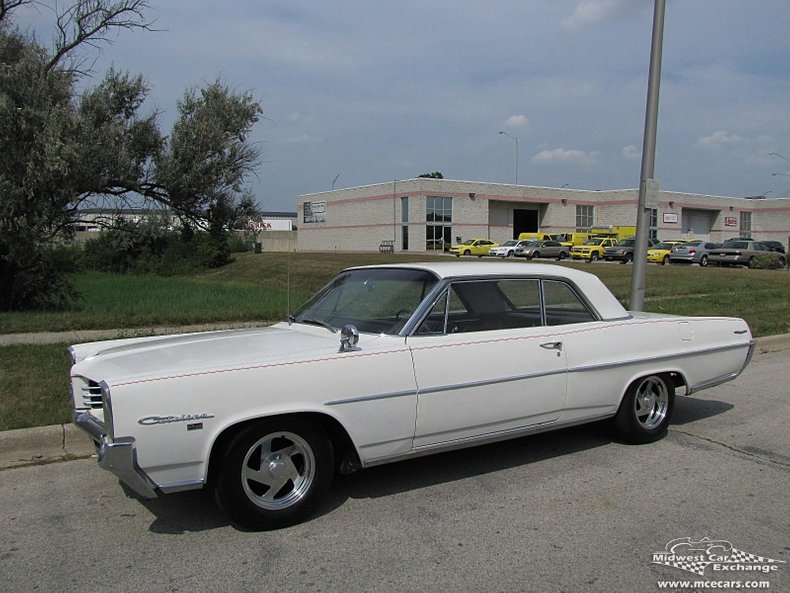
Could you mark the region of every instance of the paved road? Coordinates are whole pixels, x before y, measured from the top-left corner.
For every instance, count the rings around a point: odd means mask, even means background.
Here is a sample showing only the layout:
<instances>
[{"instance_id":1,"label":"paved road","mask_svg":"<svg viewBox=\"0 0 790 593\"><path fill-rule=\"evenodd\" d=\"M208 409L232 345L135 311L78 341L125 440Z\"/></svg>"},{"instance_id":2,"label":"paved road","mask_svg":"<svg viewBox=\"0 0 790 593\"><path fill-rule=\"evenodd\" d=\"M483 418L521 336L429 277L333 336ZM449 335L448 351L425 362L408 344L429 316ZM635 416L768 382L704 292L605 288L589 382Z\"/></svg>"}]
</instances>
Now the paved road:
<instances>
[{"instance_id":1,"label":"paved road","mask_svg":"<svg viewBox=\"0 0 790 593\"><path fill-rule=\"evenodd\" d=\"M339 479L320 516L304 524L272 533L248 533L231 526L203 493L184 493L144 503L125 494L114 478L89 459L0 471L0 581L4 592L54 591L87 593L196 591L371 592L658 591L657 581L700 578L677 568L651 564L652 553L663 550L668 541L680 537L725 539L739 550L783 561L790 559L790 430L790 357L786 351L759 354L739 380L679 401L669 436L657 444L637 447L613 442L604 426L589 426L386 466ZM790 568L779 564L776 573L717 573L721 579L768 579L773 591L790 591Z\"/></svg>"}]
</instances>

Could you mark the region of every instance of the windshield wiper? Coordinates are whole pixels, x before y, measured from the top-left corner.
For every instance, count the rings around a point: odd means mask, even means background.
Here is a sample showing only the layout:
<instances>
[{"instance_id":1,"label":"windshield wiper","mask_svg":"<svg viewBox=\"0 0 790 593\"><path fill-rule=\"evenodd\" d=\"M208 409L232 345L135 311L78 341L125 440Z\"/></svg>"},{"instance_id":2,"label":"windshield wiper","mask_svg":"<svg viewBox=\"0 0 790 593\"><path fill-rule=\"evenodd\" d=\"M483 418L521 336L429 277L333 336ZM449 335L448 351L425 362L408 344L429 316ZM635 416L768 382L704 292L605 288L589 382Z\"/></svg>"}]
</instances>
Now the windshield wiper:
<instances>
[{"instance_id":1,"label":"windshield wiper","mask_svg":"<svg viewBox=\"0 0 790 593\"><path fill-rule=\"evenodd\" d=\"M322 320L318 319L309 318L307 319L301 319L296 322L300 323L318 325L325 328L333 333L337 333L337 329L332 326L328 323Z\"/></svg>"}]
</instances>

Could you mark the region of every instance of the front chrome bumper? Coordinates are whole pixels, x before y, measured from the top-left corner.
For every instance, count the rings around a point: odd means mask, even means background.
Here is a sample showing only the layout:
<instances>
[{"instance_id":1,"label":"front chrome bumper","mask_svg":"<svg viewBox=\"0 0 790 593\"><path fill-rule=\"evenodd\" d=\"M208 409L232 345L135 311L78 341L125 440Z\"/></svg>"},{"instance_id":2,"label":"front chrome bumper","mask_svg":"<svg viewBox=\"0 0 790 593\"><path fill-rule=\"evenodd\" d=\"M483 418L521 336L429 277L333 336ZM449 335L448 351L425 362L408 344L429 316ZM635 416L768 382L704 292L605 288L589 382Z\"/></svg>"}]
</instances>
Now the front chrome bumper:
<instances>
[{"instance_id":1,"label":"front chrome bumper","mask_svg":"<svg viewBox=\"0 0 790 593\"><path fill-rule=\"evenodd\" d=\"M73 410L73 423L88 434L97 446L98 458L98 463L100 467L112 473L143 498L156 498L158 494L157 487L138 465L135 440L130 437L111 441L107 439L103 425L98 421L86 410Z\"/></svg>"}]
</instances>

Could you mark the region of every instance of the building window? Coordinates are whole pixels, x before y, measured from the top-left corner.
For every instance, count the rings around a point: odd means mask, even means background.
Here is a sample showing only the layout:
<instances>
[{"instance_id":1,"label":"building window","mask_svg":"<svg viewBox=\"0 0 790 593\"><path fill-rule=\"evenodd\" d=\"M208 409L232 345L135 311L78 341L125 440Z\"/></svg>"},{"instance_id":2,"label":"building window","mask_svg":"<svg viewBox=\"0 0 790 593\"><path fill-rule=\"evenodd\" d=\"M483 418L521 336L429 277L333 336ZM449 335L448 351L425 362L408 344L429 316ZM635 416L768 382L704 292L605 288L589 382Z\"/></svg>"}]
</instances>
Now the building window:
<instances>
[{"instance_id":1,"label":"building window","mask_svg":"<svg viewBox=\"0 0 790 593\"><path fill-rule=\"evenodd\" d=\"M409 207L409 197L401 197L401 222L402 226L401 241L401 249L405 251L409 249L408 238Z\"/></svg>"},{"instance_id":2,"label":"building window","mask_svg":"<svg viewBox=\"0 0 790 593\"><path fill-rule=\"evenodd\" d=\"M745 237L751 237L752 229L752 213L747 211L740 211L740 236Z\"/></svg>"},{"instance_id":3,"label":"building window","mask_svg":"<svg viewBox=\"0 0 790 593\"><path fill-rule=\"evenodd\" d=\"M649 237L651 239L658 240L658 209L650 209Z\"/></svg>"},{"instance_id":4,"label":"building window","mask_svg":"<svg viewBox=\"0 0 790 593\"><path fill-rule=\"evenodd\" d=\"M426 250L431 251L444 251L448 250L452 242L452 197L430 196L426 197Z\"/></svg>"},{"instance_id":5,"label":"building window","mask_svg":"<svg viewBox=\"0 0 790 593\"><path fill-rule=\"evenodd\" d=\"M594 223L594 206L584 205L576 205L576 232L586 232L590 230Z\"/></svg>"}]
</instances>

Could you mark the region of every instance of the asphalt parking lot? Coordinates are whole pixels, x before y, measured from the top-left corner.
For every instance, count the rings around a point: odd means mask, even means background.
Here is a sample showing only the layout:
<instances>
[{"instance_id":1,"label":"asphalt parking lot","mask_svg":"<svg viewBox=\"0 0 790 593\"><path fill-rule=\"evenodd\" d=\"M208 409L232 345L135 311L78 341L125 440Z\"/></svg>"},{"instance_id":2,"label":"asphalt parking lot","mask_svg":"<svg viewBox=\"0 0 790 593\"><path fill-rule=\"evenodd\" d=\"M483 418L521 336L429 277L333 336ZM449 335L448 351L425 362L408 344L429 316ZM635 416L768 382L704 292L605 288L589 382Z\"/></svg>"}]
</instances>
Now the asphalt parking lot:
<instances>
[{"instance_id":1,"label":"asphalt parking lot","mask_svg":"<svg viewBox=\"0 0 790 593\"><path fill-rule=\"evenodd\" d=\"M233 527L202 492L185 493L145 502L128 495L113 477L88 459L10 469L0 472L0 576L5 591L275 591L304 592L659 591L659 581L768 581L773 592L790 588L790 570L784 562L790 555L790 434L785 426L790 410L790 349L758 352L749 368L738 380L678 401L669 436L655 445L631 446L614 441L605 425L592 425L375 468L339 479L319 515L304 524L275 532L251 533ZM769 572L714 572L714 566L705 566L702 576L671 566L653 563L654 554L679 537L698 542L704 538L729 542L734 549L763 558ZM665 590L688 591L708 589L676 586Z\"/></svg>"}]
</instances>

